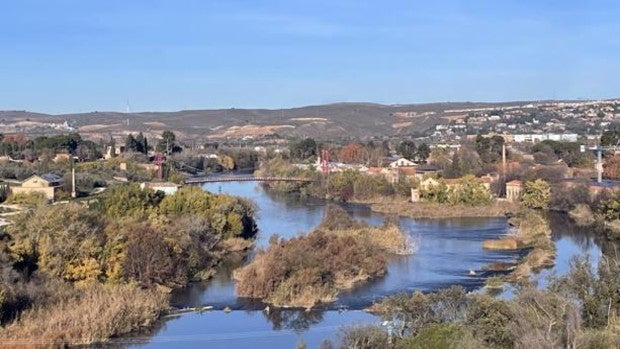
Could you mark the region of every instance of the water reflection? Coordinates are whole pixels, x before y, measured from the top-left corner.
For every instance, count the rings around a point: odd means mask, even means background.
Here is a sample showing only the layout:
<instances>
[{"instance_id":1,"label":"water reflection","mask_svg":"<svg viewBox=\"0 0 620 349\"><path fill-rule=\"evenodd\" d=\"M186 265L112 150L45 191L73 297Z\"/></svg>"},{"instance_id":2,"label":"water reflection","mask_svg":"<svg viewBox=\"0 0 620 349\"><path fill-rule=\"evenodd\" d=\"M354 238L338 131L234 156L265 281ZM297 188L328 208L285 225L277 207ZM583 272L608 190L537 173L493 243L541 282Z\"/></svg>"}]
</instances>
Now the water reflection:
<instances>
[{"instance_id":1,"label":"water reflection","mask_svg":"<svg viewBox=\"0 0 620 349\"><path fill-rule=\"evenodd\" d=\"M263 311L264 316L272 325L273 330L279 331L283 329L292 330L296 332L303 332L308 330L313 325L320 323L323 319L324 311L320 310L312 310L308 311L297 309L276 309L278 308L267 311Z\"/></svg>"}]
</instances>

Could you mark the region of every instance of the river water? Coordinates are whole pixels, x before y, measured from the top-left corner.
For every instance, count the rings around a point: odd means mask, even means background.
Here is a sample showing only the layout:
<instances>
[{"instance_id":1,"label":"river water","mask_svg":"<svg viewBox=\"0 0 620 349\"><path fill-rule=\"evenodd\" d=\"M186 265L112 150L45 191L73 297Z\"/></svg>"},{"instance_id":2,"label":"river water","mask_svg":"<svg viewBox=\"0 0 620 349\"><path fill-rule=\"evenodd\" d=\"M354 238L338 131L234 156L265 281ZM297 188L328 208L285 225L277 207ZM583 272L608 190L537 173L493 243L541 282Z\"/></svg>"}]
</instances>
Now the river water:
<instances>
[{"instance_id":1,"label":"river water","mask_svg":"<svg viewBox=\"0 0 620 349\"><path fill-rule=\"evenodd\" d=\"M207 282L192 285L173 294L172 305L178 307L212 305L215 311L200 313L188 313L165 320L147 336L118 340L116 344L127 347L164 348L192 348L196 347L215 348L293 348L302 341L310 348L317 348L325 338L336 342L341 327L356 324L380 324L380 319L363 311L369 305L385 296L414 290L431 291L457 284L471 290L481 289L488 274L483 270L486 265L495 262L514 262L519 256L517 252L482 250L482 240L503 236L508 229L504 218L469 218L433 220L417 220L401 218L400 226L411 235L417 246L415 253L409 256L394 256L389 262L387 276L342 293L336 302L314 311L292 310L263 311L266 305L254 300L236 298L231 274L234 269L248 262L254 255L232 258L221 265L216 276ZM272 234L287 238L309 232L321 221L325 207L325 202L314 200L301 200L296 197L269 193L253 182L207 183L205 190L250 198L258 207L257 220L259 231L256 242L256 248L265 248ZM562 215L551 219L557 250L556 266L535 276L534 280L544 285L549 275L566 273L570 260L576 255L589 255L593 262L598 261L601 251L594 238L568 224ZM366 206L346 205L345 209L354 217L374 225L383 223L383 216L371 212ZM226 306L233 310L229 313L222 311ZM476 276L467 275L470 270L476 271Z\"/></svg>"}]
</instances>

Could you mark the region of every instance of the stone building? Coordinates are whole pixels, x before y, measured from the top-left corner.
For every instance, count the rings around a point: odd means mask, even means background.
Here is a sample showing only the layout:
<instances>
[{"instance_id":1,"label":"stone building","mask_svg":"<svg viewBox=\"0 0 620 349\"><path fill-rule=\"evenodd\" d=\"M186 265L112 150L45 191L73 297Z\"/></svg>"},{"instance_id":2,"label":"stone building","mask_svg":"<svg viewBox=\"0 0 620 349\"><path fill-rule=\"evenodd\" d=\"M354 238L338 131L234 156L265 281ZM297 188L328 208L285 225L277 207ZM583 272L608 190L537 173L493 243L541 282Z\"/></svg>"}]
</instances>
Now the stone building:
<instances>
[{"instance_id":1,"label":"stone building","mask_svg":"<svg viewBox=\"0 0 620 349\"><path fill-rule=\"evenodd\" d=\"M47 173L48 174L37 175L33 175L22 182L20 186L12 187L11 191L14 194L21 194L42 193L49 201L54 201L57 191L62 187L63 179L58 175Z\"/></svg>"},{"instance_id":2,"label":"stone building","mask_svg":"<svg viewBox=\"0 0 620 349\"><path fill-rule=\"evenodd\" d=\"M522 181L518 180L513 180L506 183L506 197L507 201L512 202L518 202L520 198L522 191L523 185Z\"/></svg>"}]
</instances>

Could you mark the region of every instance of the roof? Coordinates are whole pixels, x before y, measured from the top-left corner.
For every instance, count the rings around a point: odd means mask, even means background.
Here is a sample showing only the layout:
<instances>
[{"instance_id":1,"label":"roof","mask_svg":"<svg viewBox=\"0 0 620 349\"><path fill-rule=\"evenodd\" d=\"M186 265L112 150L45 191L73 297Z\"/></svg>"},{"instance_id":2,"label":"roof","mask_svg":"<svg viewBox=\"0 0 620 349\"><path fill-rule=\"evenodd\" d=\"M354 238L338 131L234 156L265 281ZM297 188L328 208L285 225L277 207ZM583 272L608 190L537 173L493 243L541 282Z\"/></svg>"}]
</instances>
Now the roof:
<instances>
[{"instance_id":1,"label":"roof","mask_svg":"<svg viewBox=\"0 0 620 349\"><path fill-rule=\"evenodd\" d=\"M601 183L594 181L589 185L592 187L604 188L611 189L620 188L620 181L607 180L603 180Z\"/></svg>"},{"instance_id":2,"label":"roof","mask_svg":"<svg viewBox=\"0 0 620 349\"><path fill-rule=\"evenodd\" d=\"M508 182L507 181L506 185L521 185L522 183L522 181L518 180L512 180Z\"/></svg>"},{"instance_id":3,"label":"roof","mask_svg":"<svg viewBox=\"0 0 620 349\"><path fill-rule=\"evenodd\" d=\"M424 172L439 171L439 169L437 166L426 164L422 164L424 165L419 165L416 167L416 171L420 172Z\"/></svg>"},{"instance_id":4,"label":"roof","mask_svg":"<svg viewBox=\"0 0 620 349\"><path fill-rule=\"evenodd\" d=\"M62 181L62 177L52 173L46 173L38 176L51 183L55 182L59 182Z\"/></svg>"}]
</instances>

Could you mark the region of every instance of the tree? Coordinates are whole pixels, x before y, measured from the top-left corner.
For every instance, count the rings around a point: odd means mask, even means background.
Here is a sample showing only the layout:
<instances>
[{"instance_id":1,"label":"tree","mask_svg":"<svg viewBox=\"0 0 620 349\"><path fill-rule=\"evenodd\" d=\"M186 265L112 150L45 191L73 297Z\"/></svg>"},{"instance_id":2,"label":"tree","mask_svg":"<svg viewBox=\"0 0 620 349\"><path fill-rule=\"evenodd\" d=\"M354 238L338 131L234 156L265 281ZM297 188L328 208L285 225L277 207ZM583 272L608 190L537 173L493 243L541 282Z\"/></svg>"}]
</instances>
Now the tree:
<instances>
[{"instance_id":1,"label":"tree","mask_svg":"<svg viewBox=\"0 0 620 349\"><path fill-rule=\"evenodd\" d=\"M309 158L317 155L317 144L314 139L310 138L306 138L306 139L294 144L290 148L291 156L296 159L305 160Z\"/></svg>"},{"instance_id":2,"label":"tree","mask_svg":"<svg viewBox=\"0 0 620 349\"><path fill-rule=\"evenodd\" d=\"M449 153L446 149L440 148L436 148L432 150L430 158L431 158L430 163L435 166L436 166L442 171L446 171L449 167L451 163L451 158Z\"/></svg>"},{"instance_id":3,"label":"tree","mask_svg":"<svg viewBox=\"0 0 620 349\"><path fill-rule=\"evenodd\" d=\"M423 143L418 146L417 151L417 156L418 160L424 163L426 163L427 160L431 153L431 149L430 148L426 143Z\"/></svg>"},{"instance_id":4,"label":"tree","mask_svg":"<svg viewBox=\"0 0 620 349\"><path fill-rule=\"evenodd\" d=\"M475 148L481 160L485 163L494 163L499 161L502 157L502 149L505 141L503 137L501 136L484 137L479 134L476 138L475 144Z\"/></svg>"},{"instance_id":5,"label":"tree","mask_svg":"<svg viewBox=\"0 0 620 349\"><path fill-rule=\"evenodd\" d=\"M94 142L90 141L84 141L77 147L75 151L75 155L81 159L87 161L94 161L102 157L102 154L98 146Z\"/></svg>"},{"instance_id":6,"label":"tree","mask_svg":"<svg viewBox=\"0 0 620 349\"><path fill-rule=\"evenodd\" d=\"M411 160L415 159L416 153L416 147L414 142L410 140L404 140L398 145L397 150L400 155L405 158Z\"/></svg>"},{"instance_id":7,"label":"tree","mask_svg":"<svg viewBox=\"0 0 620 349\"><path fill-rule=\"evenodd\" d=\"M450 164L443 173L446 178L459 178L463 176L468 173L468 168L467 164L463 162L460 156L458 151L455 151L452 157L452 160Z\"/></svg>"},{"instance_id":8,"label":"tree","mask_svg":"<svg viewBox=\"0 0 620 349\"><path fill-rule=\"evenodd\" d=\"M162 192L154 192L151 190L142 190L136 182L128 185L120 185L109 188L105 193L98 197L98 200L93 204L93 208L100 210L109 218L115 220L119 220L124 218L141 219L145 219L151 212L155 206L157 206L164 196Z\"/></svg>"},{"instance_id":9,"label":"tree","mask_svg":"<svg viewBox=\"0 0 620 349\"><path fill-rule=\"evenodd\" d=\"M560 159L569 166L574 167L590 167L593 159L591 152L581 152L581 145L576 142L561 142L550 140L545 140L532 146L532 151L537 162L543 164L550 164L555 162Z\"/></svg>"},{"instance_id":10,"label":"tree","mask_svg":"<svg viewBox=\"0 0 620 349\"><path fill-rule=\"evenodd\" d=\"M445 183L444 179L439 179L439 183L437 185L433 185L420 189L420 197L425 201L439 203L445 203L449 200L451 192Z\"/></svg>"},{"instance_id":11,"label":"tree","mask_svg":"<svg viewBox=\"0 0 620 349\"><path fill-rule=\"evenodd\" d=\"M162 134L162 139L158 143L156 147L157 151L163 152L169 154L182 151L181 147L176 144L176 136L173 132L169 130L165 130Z\"/></svg>"},{"instance_id":12,"label":"tree","mask_svg":"<svg viewBox=\"0 0 620 349\"><path fill-rule=\"evenodd\" d=\"M551 195L551 189L549 183L544 180L540 179L525 182L521 198L521 203L525 206L529 208L536 209L547 209L549 206Z\"/></svg>"},{"instance_id":13,"label":"tree","mask_svg":"<svg viewBox=\"0 0 620 349\"><path fill-rule=\"evenodd\" d=\"M340 154L340 160L345 163L362 163L364 159L364 155L368 153L363 146L358 143L350 143L341 148Z\"/></svg>"},{"instance_id":14,"label":"tree","mask_svg":"<svg viewBox=\"0 0 620 349\"><path fill-rule=\"evenodd\" d=\"M610 130L603 132L602 136L601 134L600 142L602 146L614 146L618 144L620 140L620 132L617 131L619 130Z\"/></svg>"},{"instance_id":15,"label":"tree","mask_svg":"<svg viewBox=\"0 0 620 349\"><path fill-rule=\"evenodd\" d=\"M124 277L135 280L142 286L150 286L154 284L165 284L176 279L176 270L173 258L173 252L164 240L163 234L159 232L149 225L142 223L138 223L124 227L124 233L127 237L125 257L123 265Z\"/></svg>"},{"instance_id":16,"label":"tree","mask_svg":"<svg viewBox=\"0 0 620 349\"><path fill-rule=\"evenodd\" d=\"M450 201L455 204L482 205L490 203L491 199L490 193L484 185L476 179L476 177L472 175L468 175L459 179L458 185L454 188L450 194Z\"/></svg>"},{"instance_id":17,"label":"tree","mask_svg":"<svg viewBox=\"0 0 620 349\"><path fill-rule=\"evenodd\" d=\"M327 188L329 194L334 198L340 201L345 202L352 198L354 194L354 184L356 181L359 174L357 171L347 170L342 172L333 174L328 177Z\"/></svg>"},{"instance_id":18,"label":"tree","mask_svg":"<svg viewBox=\"0 0 620 349\"><path fill-rule=\"evenodd\" d=\"M133 135L134 134L130 134L126 137L125 144L125 151L137 152L138 144L136 140Z\"/></svg>"},{"instance_id":19,"label":"tree","mask_svg":"<svg viewBox=\"0 0 620 349\"><path fill-rule=\"evenodd\" d=\"M606 158L603 167L604 168L603 175L606 178L615 180L620 179L620 156L615 156Z\"/></svg>"},{"instance_id":20,"label":"tree","mask_svg":"<svg viewBox=\"0 0 620 349\"><path fill-rule=\"evenodd\" d=\"M146 154L148 151L148 146L147 139L143 134L141 131L136 137L135 139L136 147L135 151L140 152Z\"/></svg>"}]
</instances>

